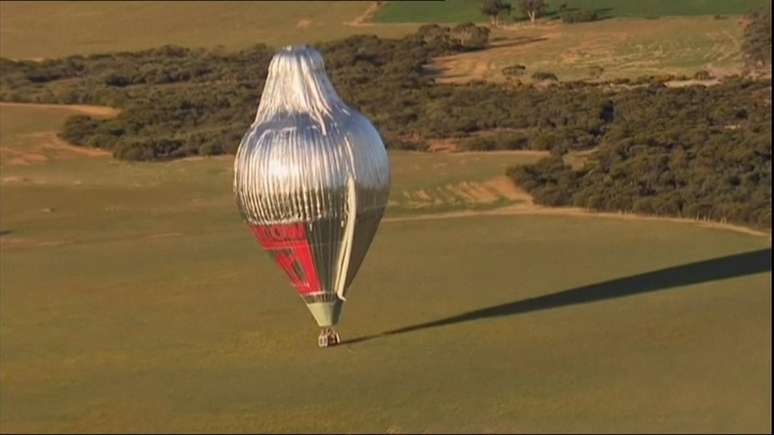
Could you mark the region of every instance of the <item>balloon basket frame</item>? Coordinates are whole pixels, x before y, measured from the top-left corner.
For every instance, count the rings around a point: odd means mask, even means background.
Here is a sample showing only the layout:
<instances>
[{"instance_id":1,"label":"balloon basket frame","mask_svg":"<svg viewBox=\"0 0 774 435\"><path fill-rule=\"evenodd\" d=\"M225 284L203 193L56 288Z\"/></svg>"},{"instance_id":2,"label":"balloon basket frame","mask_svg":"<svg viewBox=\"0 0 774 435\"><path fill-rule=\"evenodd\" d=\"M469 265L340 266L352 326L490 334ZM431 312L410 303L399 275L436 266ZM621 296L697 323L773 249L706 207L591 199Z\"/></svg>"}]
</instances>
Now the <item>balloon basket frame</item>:
<instances>
[{"instance_id":1,"label":"balloon basket frame","mask_svg":"<svg viewBox=\"0 0 774 435\"><path fill-rule=\"evenodd\" d=\"M323 328L320 332L318 339L318 347L325 348L337 345L341 343L341 340L339 332L332 328Z\"/></svg>"}]
</instances>

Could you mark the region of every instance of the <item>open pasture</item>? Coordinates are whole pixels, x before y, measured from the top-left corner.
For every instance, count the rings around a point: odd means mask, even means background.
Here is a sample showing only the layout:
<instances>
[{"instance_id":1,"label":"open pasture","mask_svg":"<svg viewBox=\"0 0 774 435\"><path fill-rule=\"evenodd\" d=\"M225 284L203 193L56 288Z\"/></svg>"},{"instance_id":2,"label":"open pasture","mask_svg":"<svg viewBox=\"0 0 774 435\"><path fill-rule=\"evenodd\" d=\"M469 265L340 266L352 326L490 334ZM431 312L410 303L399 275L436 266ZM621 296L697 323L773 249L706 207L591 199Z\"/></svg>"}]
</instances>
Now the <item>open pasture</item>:
<instances>
[{"instance_id":1,"label":"open pasture","mask_svg":"<svg viewBox=\"0 0 774 435\"><path fill-rule=\"evenodd\" d=\"M437 58L431 67L440 73L438 78L443 82L458 83L474 80L506 81L501 69L518 64L526 66L525 76L515 78L525 82L531 81L530 75L536 72L552 72L562 81L579 80L606 80L668 74L693 76L697 71L705 70L718 77L739 72L742 66L741 56L742 26L737 18L717 20L712 17L674 17L655 20L633 19L611 19L598 22L567 25L559 24L525 25L496 31L493 35L493 46L485 50Z\"/></svg>"},{"instance_id":2,"label":"open pasture","mask_svg":"<svg viewBox=\"0 0 774 435\"><path fill-rule=\"evenodd\" d=\"M137 164L45 146L45 139L71 111L60 109L0 106L1 187L0 214L0 428L5 432L419 432L614 431L714 432L771 430L771 239L682 223L561 216L469 216L456 219L385 220L350 294L341 325L345 345L325 350L316 348L316 325L282 273L265 257L240 220L231 196L231 157ZM405 193L489 180L519 156L392 153L395 203ZM428 213L405 202L395 206L394 216ZM19 152L44 156L21 162Z\"/></svg>"},{"instance_id":3,"label":"open pasture","mask_svg":"<svg viewBox=\"0 0 774 435\"><path fill-rule=\"evenodd\" d=\"M767 4L765 0L641 0L637 1L615 0L563 0L549 3L549 19L556 16L556 6L563 3L570 9L594 10L604 17L642 17L721 15L742 15L755 8ZM484 22L489 19L480 12L480 2L468 0L446 0L442 2L434 1L386 2L375 15L374 20L383 23L399 23L418 22L425 23L440 22L444 23L477 22ZM517 2L511 1L514 6L513 15L516 19L525 19L515 5Z\"/></svg>"},{"instance_id":4,"label":"open pasture","mask_svg":"<svg viewBox=\"0 0 774 435\"><path fill-rule=\"evenodd\" d=\"M388 37L396 37L413 31L414 25L376 26L351 25L368 11L369 2L272 1L258 2L224 1L200 2L196 1L164 2L155 1L139 2L109 2L105 1L83 2L25 2L3 1L0 5L0 56L12 58L48 58L79 54L86 54L154 48L166 44L212 48L220 45L229 50L243 48L260 43L277 47L288 44L333 40L355 34L376 34Z\"/></svg>"}]
</instances>

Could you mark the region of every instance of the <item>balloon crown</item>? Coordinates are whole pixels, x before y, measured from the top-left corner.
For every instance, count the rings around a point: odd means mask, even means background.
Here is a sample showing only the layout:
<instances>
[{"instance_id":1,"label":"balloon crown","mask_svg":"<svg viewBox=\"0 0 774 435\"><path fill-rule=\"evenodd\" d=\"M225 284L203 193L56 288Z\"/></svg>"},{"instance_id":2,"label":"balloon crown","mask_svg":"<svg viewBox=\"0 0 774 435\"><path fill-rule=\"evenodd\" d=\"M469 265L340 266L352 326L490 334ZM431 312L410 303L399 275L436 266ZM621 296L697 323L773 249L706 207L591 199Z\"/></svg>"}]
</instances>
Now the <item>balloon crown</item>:
<instances>
[{"instance_id":1,"label":"balloon crown","mask_svg":"<svg viewBox=\"0 0 774 435\"><path fill-rule=\"evenodd\" d=\"M347 106L339 97L329 79L325 70L324 60L318 51L305 45L294 45L285 47L277 52L270 63L268 75L256 116L256 122L267 120L279 114L291 114L306 113L316 120L322 131L326 131L325 121L334 119L333 112L339 110L348 112Z\"/></svg>"}]
</instances>

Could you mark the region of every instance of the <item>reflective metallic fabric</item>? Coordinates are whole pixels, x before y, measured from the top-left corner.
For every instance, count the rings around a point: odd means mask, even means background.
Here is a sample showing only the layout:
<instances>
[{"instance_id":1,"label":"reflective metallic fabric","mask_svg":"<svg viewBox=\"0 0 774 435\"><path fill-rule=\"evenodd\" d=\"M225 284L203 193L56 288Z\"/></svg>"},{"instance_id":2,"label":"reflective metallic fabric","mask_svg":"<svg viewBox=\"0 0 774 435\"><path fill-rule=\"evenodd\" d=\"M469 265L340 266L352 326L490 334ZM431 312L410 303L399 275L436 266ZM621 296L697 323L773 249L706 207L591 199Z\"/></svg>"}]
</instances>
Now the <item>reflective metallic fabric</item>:
<instances>
[{"instance_id":1,"label":"reflective metallic fabric","mask_svg":"<svg viewBox=\"0 0 774 435\"><path fill-rule=\"evenodd\" d=\"M373 125L362 115L345 104L336 93L326 74L322 57L316 50L302 46L284 48L274 56L254 122L243 138L235 159L234 191L239 208L257 239L287 274L321 327L331 326L337 323L345 295L371 243L385 209L390 185L389 161L382 140Z\"/></svg>"}]
</instances>

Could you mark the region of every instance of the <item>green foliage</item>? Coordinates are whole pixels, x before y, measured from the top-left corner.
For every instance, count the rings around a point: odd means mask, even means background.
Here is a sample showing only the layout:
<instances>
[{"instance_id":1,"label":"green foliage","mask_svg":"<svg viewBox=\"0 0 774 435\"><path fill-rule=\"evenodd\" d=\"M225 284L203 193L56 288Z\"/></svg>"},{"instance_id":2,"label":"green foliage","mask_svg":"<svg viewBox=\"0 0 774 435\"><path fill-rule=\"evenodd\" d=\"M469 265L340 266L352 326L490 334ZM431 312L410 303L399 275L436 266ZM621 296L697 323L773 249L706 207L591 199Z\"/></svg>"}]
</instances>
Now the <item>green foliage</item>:
<instances>
[{"instance_id":1,"label":"green foliage","mask_svg":"<svg viewBox=\"0 0 774 435\"><path fill-rule=\"evenodd\" d=\"M518 0L518 6L522 13L530 18L530 21L534 22L536 18L540 17L545 12L548 7L547 1L543 0Z\"/></svg>"},{"instance_id":2,"label":"green foliage","mask_svg":"<svg viewBox=\"0 0 774 435\"><path fill-rule=\"evenodd\" d=\"M3 60L0 82L0 99L13 101L98 104L116 106L124 109L117 118L110 120L91 120L81 117L68 121L61 136L72 143L113 150L116 158L145 160L168 159L200 154L233 153L252 120L273 51L262 44L234 53L169 46L143 51L71 57L41 62ZM357 36L318 46L324 52L328 71L341 96L374 120L390 147L424 149L424 142L415 138L432 136L431 129L421 127L435 93L432 81L425 73L423 67L433 56L480 49L488 44L489 29L468 23L452 27L424 26L415 34L399 40L387 40L372 36ZM444 126L438 133L480 128L468 122L472 117L467 116L456 125ZM450 97L441 102L445 106L457 100Z\"/></svg>"},{"instance_id":3,"label":"green foliage","mask_svg":"<svg viewBox=\"0 0 774 435\"><path fill-rule=\"evenodd\" d=\"M493 24L497 25L499 21L499 18L510 14L512 8L511 4L502 0L482 0L481 5L481 13L486 16L488 16Z\"/></svg>"},{"instance_id":4,"label":"green foliage","mask_svg":"<svg viewBox=\"0 0 774 435\"><path fill-rule=\"evenodd\" d=\"M526 72L526 66L518 64L505 67L502 70L503 75L508 76L523 76Z\"/></svg>"},{"instance_id":5,"label":"green foliage","mask_svg":"<svg viewBox=\"0 0 774 435\"><path fill-rule=\"evenodd\" d=\"M433 55L437 55L458 52L479 50L487 47L489 40L490 29L482 26L477 26L472 23L463 23L450 28L434 24L421 26L417 31L414 36L409 38L426 49L430 50L428 54Z\"/></svg>"},{"instance_id":6,"label":"green foliage","mask_svg":"<svg viewBox=\"0 0 774 435\"><path fill-rule=\"evenodd\" d=\"M642 0L638 1L612 0L554 0L549 2L544 14L562 13L573 9L591 10L607 17L637 17L682 16L705 16L722 15L727 16L742 15L757 7L771 3L767 0ZM487 22L487 16L481 12L481 2L470 0L420 1L399 1L387 2L376 12L375 21L383 23L453 23L469 21L480 22ZM527 18L526 14L521 12L516 0L509 2L519 11L513 11L516 18Z\"/></svg>"},{"instance_id":7,"label":"green foliage","mask_svg":"<svg viewBox=\"0 0 774 435\"><path fill-rule=\"evenodd\" d=\"M531 77L535 80L540 81L546 80L551 81L558 81L557 77L554 73L541 71L536 71L538 72L533 73Z\"/></svg>"},{"instance_id":8,"label":"green foliage","mask_svg":"<svg viewBox=\"0 0 774 435\"><path fill-rule=\"evenodd\" d=\"M596 11L592 10L572 10L561 13L561 18L564 23L572 24L575 23L591 22L596 21L600 18Z\"/></svg>"},{"instance_id":9,"label":"green foliage","mask_svg":"<svg viewBox=\"0 0 774 435\"><path fill-rule=\"evenodd\" d=\"M507 175L518 181L523 188L528 191L542 204L553 206L567 205L572 199L572 195L577 189L579 176L565 165L561 157L554 156L542 160L534 165L512 167L507 170Z\"/></svg>"},{"instance_id":10,"label":"green foliage","mask_svg":"<svg viewBox=\"0 0 774 435\"><path fill-rule=\"evenodd\" d=\"M598 148L587 168L576 172L553 159L512 175L535 195L537 201L547 204L572 204L592 208L732 220L763 225L770 220L771 141L770 136L770 81L732 79L713 87L694 86L673 90L662 85L674 76L646 76L636 82L637 88L612 91L604 85L578 82L556 83L549 92L532 86L506 86L480 82L458 85L436 84L425 68L432 57L479 48L488 40L488 30L467 23L452 28L430 25L398 41L369 36L357 36L320 45L331 80L343 98L375 122L388 148L425 150L430 139L458 137L463 148L474 150L532 149L549 151L557 157L570 152ZM273 50L261 45L234 53L167 47L137 52L73 57L39 62L1 60L0 99L33 102L104 104L124 109L115 119L98 119L77 115L66 122L60 134L68 142L111 150L116 158L145 161L234 152L251 121ZM535 72L535 80L557 80L552 73Z\"/></svg>"},{"instance_id":11,"label":"green foliage","mask_svg":"<svg viewBox=\"0 0 774 435\"><path fill-rule=\"evenodd\" d=\"M537 202L548 205L571 205L606 211L620 211L738 222L764 227L771 225L771 108L765 97L770 90L770 81L733 80L714 87L697 86L673 89L655 86L636 89L617 95L614 100L614 115L618 122L610 123L598 149L582 169L574 171L559 158L546 159L533 166L511 169L508 175L535 196Z\"/></svg>"},{"instance_id":12,"label":"green foliage","mask_svg":"<svg viewBox=\"0 0 774 435\"><path fill-rule=\"evenodd\" d=\"M755 68L759 68L771 65L771 54L772 50L771 35L771 5L769 5L750 13L748 17L749 22L745 28L744 35L744 40L742 48L745 61L749 67Z\"/></svg>"},{"instance_id":13,"label":"green foliage","mask_svg":"<svg viewBox=\"0 0 774 435\"><path fill-rule=\"evenodd\" d=\"M463 148L472 151L512 150L520 150L527 149L529 144L529 134L526 132L500 132L494 134L474 137L463 142Z\"/></svg>"},{"instance_id":14,"label":"green foliage","mask_svg":"<svg viewBox=\"0 0 774 435\"><path fill-rule=\"evenodd\" d=\"M704 70L699 70L701 71L697 71L694 75L693 78L697 80L710 80L714 77L708 71Z\"/></svg>"},{"instance_id":15,"label":"green foliage","mask_svg":"<svg viewBox=\"0 0 774 435\"><path fill-rule=\"evenodd\" d=\"M74 116L66 122L60 134L68 142L112 150L117 158L140 160L166 159L198 154L200 149L206 154L234 151L242 134L247 128L256 103L256 89L262 88L272 50L264 45L226 55L216 51L196 50L170 46L136 52L72 57L40 63L30 61L4 62L4 74L0 82L0 99L35 102L103 104L125 109L115 119L99 120L81 116ZM45 77L47 82L39 82Z\"/></svg>"}]
</instances>

